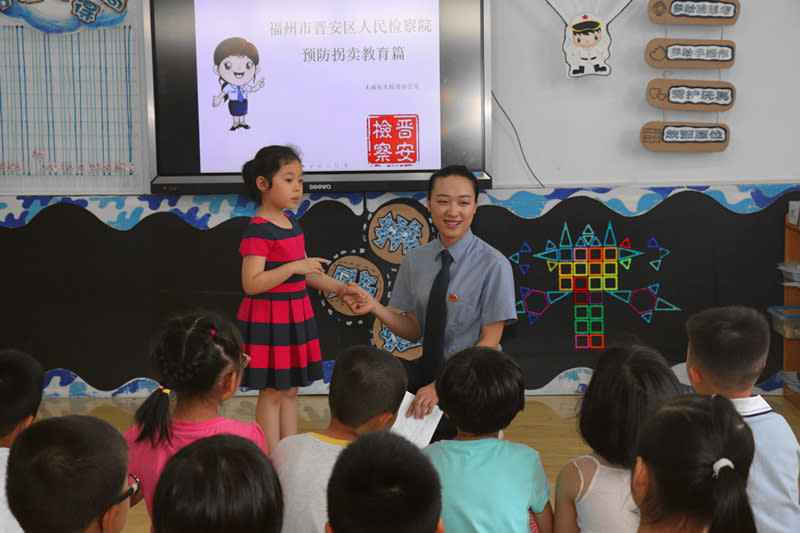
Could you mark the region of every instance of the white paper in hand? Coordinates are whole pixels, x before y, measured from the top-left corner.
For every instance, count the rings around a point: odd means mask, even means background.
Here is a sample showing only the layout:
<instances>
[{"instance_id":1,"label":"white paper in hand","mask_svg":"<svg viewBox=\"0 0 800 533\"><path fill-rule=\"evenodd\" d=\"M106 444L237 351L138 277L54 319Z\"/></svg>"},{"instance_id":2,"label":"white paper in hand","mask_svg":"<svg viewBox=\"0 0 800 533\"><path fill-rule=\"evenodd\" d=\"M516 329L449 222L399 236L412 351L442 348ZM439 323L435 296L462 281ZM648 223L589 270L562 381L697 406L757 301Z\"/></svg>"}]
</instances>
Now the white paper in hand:
<instances>
[{"instance_id":1,"label":"white paper in hand","mask_svg":"<svg viewBox=\"0 0 800 533\"><path fill-rule=\"evenodd\" d=\"M442 412L436 405L433 409L431 413L420 419L405 416L415 396L406 390L404 398L400 406L396 420L390 430L404 437L421 448L425 448L429 443L442 416Z\"/></svg>"}]
</instances>

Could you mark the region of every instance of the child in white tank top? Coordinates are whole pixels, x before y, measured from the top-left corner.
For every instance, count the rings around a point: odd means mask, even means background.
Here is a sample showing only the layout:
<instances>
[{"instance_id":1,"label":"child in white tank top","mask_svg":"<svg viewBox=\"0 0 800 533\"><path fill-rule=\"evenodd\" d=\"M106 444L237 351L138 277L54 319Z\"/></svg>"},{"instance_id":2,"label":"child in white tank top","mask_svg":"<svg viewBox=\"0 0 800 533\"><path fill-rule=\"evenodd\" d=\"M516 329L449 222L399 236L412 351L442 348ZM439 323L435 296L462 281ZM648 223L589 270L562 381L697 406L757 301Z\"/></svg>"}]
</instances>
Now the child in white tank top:
<instances>
[{"instance_id":1,"label":"child in white tank top","mask_svg":"<svg viewBox=\"0 0 800 533\"><path fill-rule=\"evenodd\" d=\"M633 449L639 428L646 414L651 407L670 397L682 393L681 385L662 356L654 349L641 345L609 347L598 358L594 372L581 403L579 411L579 427L583 439L592 449L592 453L573 459L561 471L557 480L555 495L554 533L635 533L639 524L639 512L631 496L630 485Z\"/></svg>"}]
</instances>

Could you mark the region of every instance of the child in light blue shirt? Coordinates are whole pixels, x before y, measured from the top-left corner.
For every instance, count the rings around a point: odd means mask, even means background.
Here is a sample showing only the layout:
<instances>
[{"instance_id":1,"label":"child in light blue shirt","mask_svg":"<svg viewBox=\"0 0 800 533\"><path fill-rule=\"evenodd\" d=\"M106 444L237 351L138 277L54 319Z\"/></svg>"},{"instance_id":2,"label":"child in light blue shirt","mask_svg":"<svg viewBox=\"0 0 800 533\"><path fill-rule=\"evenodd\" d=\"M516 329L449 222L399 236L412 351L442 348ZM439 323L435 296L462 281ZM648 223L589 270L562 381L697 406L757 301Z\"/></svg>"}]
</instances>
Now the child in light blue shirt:
<instances>
[{"instance_id":1,"label":"child in light blue shirt","mask_svg":"<svg viewBox=\"0 0 800 533\"><path fill-rule=\"evenodd\" d=\"M521 369L509 355L487 347L472 347L459 352L447 361L436 383L440 407L459 429L455 440L436 442L425 449L438 472L442 483L442 519L446 531L485 533L501 531L511 533L525 533L530 531L530 512L534 513L539 532L552 533L553 512L549 501L550 489L538 452L526 445L499 440L498 435L524 407L524 378Z\"/></svg>"}]
</instances>

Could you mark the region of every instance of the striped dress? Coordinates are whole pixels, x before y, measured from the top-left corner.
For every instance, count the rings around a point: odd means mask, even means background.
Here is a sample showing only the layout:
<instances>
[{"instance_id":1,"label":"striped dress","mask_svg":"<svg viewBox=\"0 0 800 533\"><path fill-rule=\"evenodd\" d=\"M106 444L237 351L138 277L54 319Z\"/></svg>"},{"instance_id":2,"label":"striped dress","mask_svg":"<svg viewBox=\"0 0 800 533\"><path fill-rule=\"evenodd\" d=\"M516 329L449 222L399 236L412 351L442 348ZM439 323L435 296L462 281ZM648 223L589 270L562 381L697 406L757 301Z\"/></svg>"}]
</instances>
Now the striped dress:
<instances>
[{"instance_id":1,"label":"striped dress","mask_svg":"<svg viewBox=\"0 0 800 533\"><path fill-rule=\"evenodd\" d=\"M244 297L237 314L237 323L243 339L243 351L251 356L252 360L244 375L242 386L262 390L268 388L283 390L308 384L323 377L317 329L304 275L294 275L272 289L257 295ZM292 228L282 228L260 217L254 217L244 232L239 250L242 257L253 255L265 257L265 270L273 269L289 262L305 258L304 235L299 221L288 215Z\"/></svg>"}]
</instances>

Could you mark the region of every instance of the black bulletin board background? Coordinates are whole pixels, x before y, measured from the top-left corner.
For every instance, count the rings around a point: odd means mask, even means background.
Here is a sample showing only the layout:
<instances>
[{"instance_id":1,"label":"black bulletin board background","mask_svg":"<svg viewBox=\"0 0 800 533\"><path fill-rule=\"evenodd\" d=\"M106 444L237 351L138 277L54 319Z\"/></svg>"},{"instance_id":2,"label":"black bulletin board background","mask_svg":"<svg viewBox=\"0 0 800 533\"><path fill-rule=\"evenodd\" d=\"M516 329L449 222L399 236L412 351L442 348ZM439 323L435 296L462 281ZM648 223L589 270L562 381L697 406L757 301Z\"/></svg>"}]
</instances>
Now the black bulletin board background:
<instances>
[{"instance_id":1,"label":"black bulletin board background","mask_svg":"<svg viewBox=\"0 0 800 533\"><path fill-rule=\"evenodd\" d=\"M0 279L4 280L0 312L0 347L15 347L31 352L48 368L67 368L101 390L115 389L134 377L152 376L148 355L151 342L167 314L206 307L232 319L241 298L238 241L247 219L235 218L209 230L197 230L171 214L154 214L127 231L114 230L78 205L61 204L45 209L27 225L17 229L0 229ZM472 229L508 257L526 241L535 252L544 251L547 240L559 243L565 221L574 242L589 224L602 241L610 221L618 243L629 237L632 247L646 254L633 259L630 271L620 269L620 289L633 290L659 282L659 296L682 309L676 312L656 312L648 325L627 304L605 295L606 342L630 333L661 350L672 365L684 360L686 344L683 323L692 312L714 305L743 304L762 309L783 303L783 291L775 264L783 259L784 220L788 201L800 199L800 193L786 194L764 209L752 214L736 214L703 193L683 192L668 198L642 216L624 217L593 200L579 197L565 200L537 219L525 220L498 206L480 206ZM504 331L503 348L517 358L525 370L528 388L540 388L566 369L592 365L598 351L574 349L571 296L554 304L533 326L524 317ZM356 215L345 205L332 201L316 204L300 219L306 231L307 255L331 258L355 251L370 255L365 230L369 214ZM347 345L371 342L372 321L338 315L313 292L312 300L318 321L324 359L331 359ZM557 273L549 272L544 261L530 257L531 268L525 276L514 266L516 285L552 291L557 287ZM764 378L774 375L782 366L780 337L775 334ZM648 265L656 252L646 247L651 238L670 251L657 272ZM376 260L390 289L397 267Z\"/></svg>"}]
</instances>

